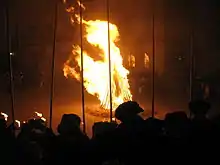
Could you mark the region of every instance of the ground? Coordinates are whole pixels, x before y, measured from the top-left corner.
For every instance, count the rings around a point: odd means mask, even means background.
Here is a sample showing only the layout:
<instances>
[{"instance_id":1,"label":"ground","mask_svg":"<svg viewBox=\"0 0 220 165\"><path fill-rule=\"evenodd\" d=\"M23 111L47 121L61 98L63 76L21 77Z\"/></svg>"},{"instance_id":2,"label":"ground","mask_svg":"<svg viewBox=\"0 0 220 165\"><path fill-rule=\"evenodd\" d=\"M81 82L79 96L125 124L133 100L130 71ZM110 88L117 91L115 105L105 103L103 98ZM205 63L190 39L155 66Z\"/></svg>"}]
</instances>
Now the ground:
<instances>
[{"instance_id":1,"label":"ground","mask_svg":"<svg viewBox=\"0 0 220 165\"><path fill-rule=\"evenodd\" d=\"M34 87L30 89L15 88L15 118L21 121L27 120L27 119L32 117L35 111L43 113L44 117L49 121L50 92L49 87L42 88L38 87ZM58 84L55 89L53 104L53 116L52 121L53 129L56 131L57 126L59 123L63 113L75 113L82 117L82 113L81 111L82 107L80 89L80 85L78 84L71 85L65 84ZM91 109L95 109L99 107L99 101L95 97L90 95L86 93L85 96L86 118L86 129L88 134L91 135L91 129L94 122L101 121L105 121L109 118L100 114L102 113L95 111L91 112ZM157 93L155 104L155 116L159 118L164 118L165 113L169 112L173 110L179 110L185 108L180 105L182 104L173 104L177 101L170 99L168 94L166 97L158 97L159 95ZM11 105L9 92L6 90L1 90L1 111L5 112L9 114L9 121L10 119ZM146 97L138 100L138 101L145 111L142 115L146 118L147 117L151 116L151 101L150 97Z\"/></svg>"}]
</instances>

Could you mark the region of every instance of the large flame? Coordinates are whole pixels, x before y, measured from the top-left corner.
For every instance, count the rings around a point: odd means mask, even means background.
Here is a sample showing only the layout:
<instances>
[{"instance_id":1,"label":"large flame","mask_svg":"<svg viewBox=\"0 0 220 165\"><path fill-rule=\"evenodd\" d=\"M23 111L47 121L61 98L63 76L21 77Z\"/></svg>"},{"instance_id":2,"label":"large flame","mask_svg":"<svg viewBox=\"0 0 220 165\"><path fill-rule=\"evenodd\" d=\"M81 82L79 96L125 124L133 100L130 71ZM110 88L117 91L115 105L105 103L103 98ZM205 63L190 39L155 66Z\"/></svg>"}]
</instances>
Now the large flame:
<instances>
[{"instance_id":1,"label":"large flame","mask_svg":"<svg viewBox=\"0 0 220 165\"><path fill-rule=\"evenodd\" d=\"M101 106L105 109L110 109L109 82L109 71L108 32L108 22L99 20L90 20L88 21L83 19L83 28L85 29L85 33L83 37L86 41L88 43L100 51L96 55L100 60L94 59L94 54L91 54L87 51L83 51L83 60L84 66L83 70L84 76L84 85L88 93L97 97L100 101ZM117 40L118 42L119 32L117 26L109 22L110 45L111 67L111 76L112 100L112 104L113 110L119 105L125 101L131 100L132 96L129 88L130 88L127 76L128 76L129 72L126 68L123 67L123 60L121 55L120 50L116 45ZM80 81L81 61L81 48L78 44L73 46L72 54L69 58L65 63L63 69L65 77L72 77ZM73 6L67 9L67 12L71 12L76 20L78 24L80 19L79 15L75 14ZM74 22L73 16L70 21ZM79 4L78 5L84 8L86 8Z\"/></svg>"}]
</instances>

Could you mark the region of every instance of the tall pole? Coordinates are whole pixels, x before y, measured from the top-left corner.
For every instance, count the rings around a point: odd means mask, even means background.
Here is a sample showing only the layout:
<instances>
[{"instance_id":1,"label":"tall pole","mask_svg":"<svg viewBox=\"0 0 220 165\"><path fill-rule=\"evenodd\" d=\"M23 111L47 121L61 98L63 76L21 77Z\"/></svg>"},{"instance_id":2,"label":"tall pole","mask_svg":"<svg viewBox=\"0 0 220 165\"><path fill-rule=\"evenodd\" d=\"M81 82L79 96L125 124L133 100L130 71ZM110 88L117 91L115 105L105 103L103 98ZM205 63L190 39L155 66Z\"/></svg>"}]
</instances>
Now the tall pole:
<instances>
[{"instance_id":1,"label":"tall pole","mask_svg":"<svg viewBox=\"0 0 220 165\"><path fill-rule=\"evenodd\" d=\"M6 24L5 22L6 27L5 28L7 44L7 53L9 60L9 70L10 76L9 74L10 78L10 90L11 96L10 94L11 100L11 109L13 129L13 133L15 133L14 128L15 115L14 100L14 82L13 71L12 58L14 54L15 53L11 52L11 40L9 24L9 1L7 1L5 13L5 18Z\"/></svg>"},{"instance_id":2,"label":"tall pole","mask_svg":"<svg viewBox=\"0 0 220 165\"><path fill-rule=\"evenodd\" d=\"M54 82L55 70L54 72L55 68L55 62L56 46L56 40L57 24L57 19L58 7L58 3L59 2L55 1L55 6L54 10L55 8L54 17L54 23L53 38L53 44L52 59L51 75L50 96L50 110L49 119L50 117L49 123L49 127L52 128L52 124L53 110L53 105L54 89Z\"/></svg>"},{"instance_id":3,"label":"tall pole","mask_svg":"<svg viewBox=\"0 0 220 165\"><path fill-rule=\"evenodd\" d=\"M108 24L107 29L108 27L108 50L109 66L109 89L110 105L110 121L111 123L113 118L113 114L112 110L113 112L112 101L112 88L111 83L112 85L111 69L111 53L110 46L111 48L110 39L110 9L109 0L106 0L107 16L107 20Z\"/></svg>"},{"instance_id":4,"label":"tall pole","mask_svg":"<svg viewBox=\"0 0 220 165\"><path fill-rule=\"evenodd\" d=\"M154 119L155 111L155 22L154 7L154 2L153 5L152 10L153 8L152 17L152 116Z\"/></svg>"},{"instance_id":5,"label":"tall pole","mask_svg":"<svg viewBox=\"0 0 220 165\"><path fill-rule=\"evenodd\" d=\"M194 92L193 88L194 84L193 86L194 72L194 62L193 47L193 34L191 31L190 38L190 83L189 81L190 85L189 83L190 87L190 93L189 98L190 100L188 101L192 101L193 99L193 90Z\"/></svg>"},{"instance_id":6,"label":"tall pole","mask_svg":"<svg viewBox=\"0 0 220 165\"><path fill-rule=\"evenodd\" d=\"M85 116L85 104L84 89L84 65L83 50L83 17L82 0L79 1L80 5L80 36L81 52L81 89L82 95L81 93L82 101L82 112L83 128L83 132L86 133L86 123L85 119L86 121Z\"/></svg>"},{"instance_id":7,"label":"tall pole","mask_svg":"<svg viewBox=\"0 0 220 165\"><path fill-rule=\"evenodd\" d=\"M194 43L193 45L194 41L194 18L193 7L194 5L192 1L191 7L191 11L190 15L191 21L190 19L191 24L190 29L190 68L189 72L190 76L190 83L189 81L190 88L189 101L192 101L194 98L194 85L195 69L195 64L194 49L193 51ZM192 116L191 112L189 113L190 117Z\"/></svg>"}]
</instances>

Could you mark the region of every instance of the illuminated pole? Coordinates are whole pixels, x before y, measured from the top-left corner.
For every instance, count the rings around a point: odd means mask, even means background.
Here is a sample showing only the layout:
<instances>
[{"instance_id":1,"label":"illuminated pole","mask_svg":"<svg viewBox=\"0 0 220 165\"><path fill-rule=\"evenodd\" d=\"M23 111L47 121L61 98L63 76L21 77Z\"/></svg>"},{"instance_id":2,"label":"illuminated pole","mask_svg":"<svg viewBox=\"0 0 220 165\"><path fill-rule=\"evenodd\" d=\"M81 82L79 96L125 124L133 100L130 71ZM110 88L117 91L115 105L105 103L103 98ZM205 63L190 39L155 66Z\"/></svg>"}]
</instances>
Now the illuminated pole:
<instances>
[{"instance_id":1,"label":"illuminated pole","mask_svg":"<svg viewBox=\"0 0 220 165\"><path fill-rule=\"evenodd\" d=\"M155 23L154 8L154 3L153 5L152 20L152 116L154 119L155 111Z\"/></svg>"},{"instance_id":2,"label":"illuminated pole","mask_svg":"<svg viewBox=\"0 0 220 165\"><path fill-rule=\"evenodd\" d=\"M82 95L81 93L82 99L82 112L83 128L83 132L86 133L86 123L85 119L86 121L85 116L85 105L84 90L84 65L83 50L83 16L82 3L83 5L82 0L79 1L80 5L80 40L81 44L80 42L81 46L81 89Z\"/></svg>"},{"instance_id":3,"label":"illuminated pole","mask_svg":"<svg viewBox=\"0 0 220 165\"><path fill-rule=\"evenodd\" d=\"M110 41L110 9L109 0L106 0L107 15L108 29L108 49L109 65L109 92L110 96L109 94L110 100L110 122L112 122L113 116L113 112L112 114L113 109L112 104L112 88L111 84L112 80L111 73L111 53L110 46L111 48Z\"/></svg>"},{"instance_id":4,"label":"illuminated pole","mask_svg":"<svg viewBox=\"0 0 220 165\"><path fill-rule=\"evenodd\" d=\"M50 88L51 86L50 93L50 112L49 116L50 118L49 123L49 127L52 128L52 124L53 110L53 105L54 89L54 82L55 70L54 72L55 68L55 62L56 46L56 40L57 24L57 18L58 8L58 4L56 0L55 2L55 7L54 20L54 24L53 39L53 45L52 60L51 75L51 83Z\"/></svg>"},{"instance_id":5,"label":"illuminated pole","mask_svg":"<svg viewBox=\"0 0 220 165\"><path fill-rule=\"evenodd\" d=\"M9 64L10 80L10 90L11 96L10 94L11 98L11 109L13 129L13 133L15 133L14 130L15 113L14 102L14 83L13 70L12 61L12 57L14 54L15 53L11 52L11 39L9 27L9 2L7 2L5 13L5 18L6 24L5 22L6 27L5 28L7 44L7 54L9 57Z\"/></svg>"}]
</instances>

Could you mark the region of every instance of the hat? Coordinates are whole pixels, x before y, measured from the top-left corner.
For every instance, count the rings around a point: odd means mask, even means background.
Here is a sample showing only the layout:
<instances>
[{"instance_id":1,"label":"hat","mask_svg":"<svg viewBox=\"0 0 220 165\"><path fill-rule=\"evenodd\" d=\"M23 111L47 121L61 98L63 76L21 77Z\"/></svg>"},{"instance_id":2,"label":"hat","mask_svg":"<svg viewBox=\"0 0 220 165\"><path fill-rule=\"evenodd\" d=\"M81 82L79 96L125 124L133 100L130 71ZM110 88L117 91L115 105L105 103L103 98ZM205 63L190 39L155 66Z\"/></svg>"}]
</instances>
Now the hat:
<instances>
[{"instance_id":1,"label":"hat","mask_svg":"<svg viewBox=\"0 0 220 165\"><path fill-rule=\"evenodd\" d=\"M116 108L115 113L115 117L119 120L123 120L125 118L135 116L140 113L144 111L139 105L137 102L133 101L127 101L129 102L125 102L121 104Z\"/></svg>"},{"instance_id":2,"label":"hat","mask_svg":"<svg viewBox=\"0 0 220 165\"><path fill-rule=\"evenodd\" d=\"M79 116L75 114L64 114L62 117L60 124L58 126L58 131L59 133L64 132L70 131L80 128L80 126L81 120Z\"/></svg>"}]
</instances>

